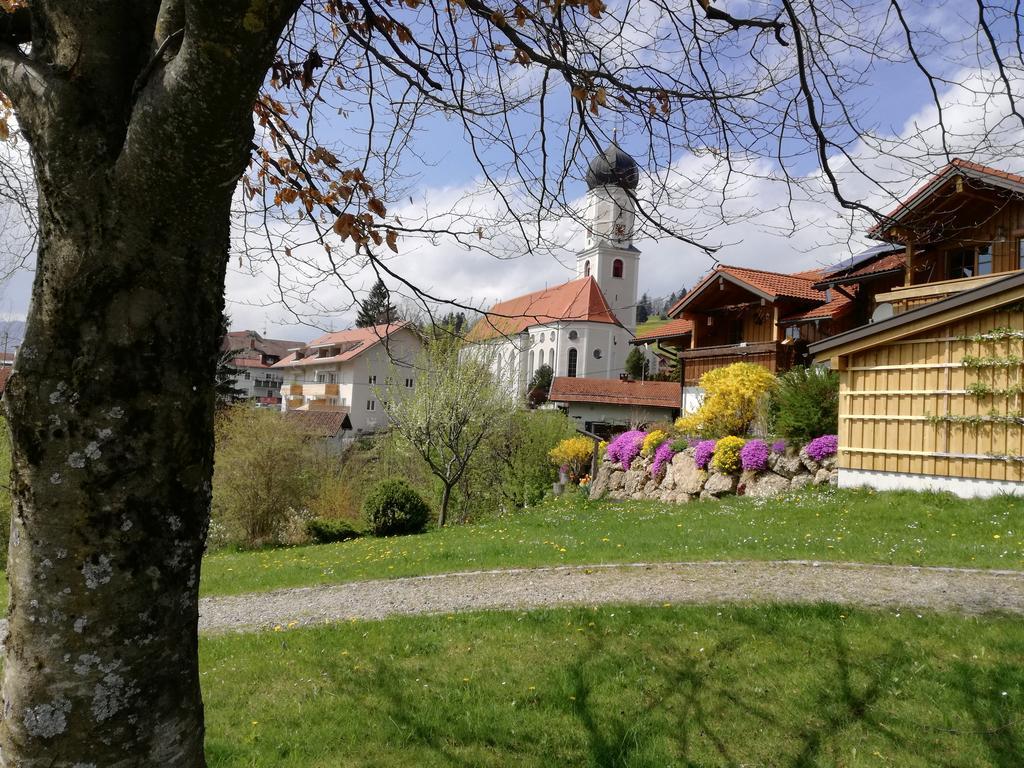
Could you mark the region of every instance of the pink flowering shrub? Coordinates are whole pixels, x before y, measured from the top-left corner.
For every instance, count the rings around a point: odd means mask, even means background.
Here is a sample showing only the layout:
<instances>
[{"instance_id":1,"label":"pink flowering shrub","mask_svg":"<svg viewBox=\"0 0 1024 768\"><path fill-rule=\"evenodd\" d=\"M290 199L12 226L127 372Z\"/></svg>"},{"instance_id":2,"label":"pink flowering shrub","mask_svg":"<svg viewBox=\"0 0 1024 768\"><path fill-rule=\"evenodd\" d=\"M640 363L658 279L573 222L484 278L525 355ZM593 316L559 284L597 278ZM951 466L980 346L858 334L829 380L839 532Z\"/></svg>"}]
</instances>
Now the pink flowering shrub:
<instances>
[{"instance_id":1,"label":"pink flowering shrub","mask_svg":"<svg viewBox=\"0 0 1024 768\"><path fill-rule=\"evenodd\" d=\"M740 451L740 460L742 469L750 471L762 471L766 469L769 455L769 446L762 440L755 439L747 442Z\"/></svg>"},{"instance_id":2,"label":"pink flowering shrub","mask_svg":"<svg viewBox=\"0 0 1024 768\"><path fill-rule=\"evenodd\" d=\"M633 460L640 454L646 432L638 430L631 430L621 434L609 443L605 455L608 460L619 462L623 469L628 470Z\"/></svg>"},{"instance_id":3,"label":"pink flowering shrub","mask_svg":"<svg viewBox=\"0 0 1024 768\"><path fill-rule=\"evenodd\" d=\"M838 439L837 435L824 435L816 438L806 445L806 451L808 456L818 463L828 457L836 454L838 449Z\"/></svg>"},{"instance_id":4,"label":"pink flowering shrub","mask_svg":"<svg viewBox=\"0 0 1024 768\"><path fill-rule=\"evenodd\" d=\"M674 450L672 441L665 441L659 445L655 451L651 469L651 476L656 478L659 474L663 466L671 460L676 451Z\"/></svg>"},{"instance_id":5,"label":"pink flowering shrub","mask_svg":"<svg viewBox=\"0 0 1024 768\"><path fill-rule=\"evenodd\" d=\"M706 440L698 443L695 448L694 459L697 467L703 470L707 469L714 454L716 444L716 440Z\"/></svg>"}]
</instances>

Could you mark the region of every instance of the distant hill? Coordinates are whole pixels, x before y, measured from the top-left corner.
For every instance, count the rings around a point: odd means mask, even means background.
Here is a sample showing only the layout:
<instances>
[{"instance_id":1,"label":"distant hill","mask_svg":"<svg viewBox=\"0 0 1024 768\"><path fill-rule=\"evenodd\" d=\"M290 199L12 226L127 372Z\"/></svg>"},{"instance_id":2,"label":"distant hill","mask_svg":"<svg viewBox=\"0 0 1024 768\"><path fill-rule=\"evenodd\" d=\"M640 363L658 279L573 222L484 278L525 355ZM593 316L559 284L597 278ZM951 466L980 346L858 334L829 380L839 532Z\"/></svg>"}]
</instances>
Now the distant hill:
<instances>
[{"instance_id":1,"label":"distant hill","mask_svg":"<svg viewBox=\"0 0 1024 768\"><path fill-rule=\"evenodd\" d=\"M25 322L18 320L10 320L8 321L0 321L0 353L6 351L11 353L23 343L25 331Z\"/></svg>"}]
</instances>

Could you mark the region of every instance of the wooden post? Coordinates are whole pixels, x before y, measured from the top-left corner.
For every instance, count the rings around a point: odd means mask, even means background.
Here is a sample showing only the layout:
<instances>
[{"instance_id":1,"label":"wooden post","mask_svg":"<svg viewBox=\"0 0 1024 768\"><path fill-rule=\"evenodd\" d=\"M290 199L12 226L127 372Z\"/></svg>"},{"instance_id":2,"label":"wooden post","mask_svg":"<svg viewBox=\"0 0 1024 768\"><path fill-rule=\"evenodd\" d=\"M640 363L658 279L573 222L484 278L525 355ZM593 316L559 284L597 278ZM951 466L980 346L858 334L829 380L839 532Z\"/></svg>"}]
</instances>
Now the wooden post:
<instances>
[{"instance_id":1,"label":"wooden post","mask_svg":"<svg viewBox=\"0 0 1024 768\"><path fill-rule=\"evenodd\" d=\"M592 484L596 477L598 471L599 449L599 440L595 438L593 441L593 448L590 474Z\"/></svg>"},{"instance_id":2,"label":"wooden post","mask_svg":"<svg viewBox=\"0 0 1024 768\"><path fill-rule=\"evenodd\" d=\"M912 284L913 274L914 245L912 240L908 238L906 243L905 250L906 253L905 258L906 267L905 274L905 286L909 286Z\"/></svg>"}]
</instances>

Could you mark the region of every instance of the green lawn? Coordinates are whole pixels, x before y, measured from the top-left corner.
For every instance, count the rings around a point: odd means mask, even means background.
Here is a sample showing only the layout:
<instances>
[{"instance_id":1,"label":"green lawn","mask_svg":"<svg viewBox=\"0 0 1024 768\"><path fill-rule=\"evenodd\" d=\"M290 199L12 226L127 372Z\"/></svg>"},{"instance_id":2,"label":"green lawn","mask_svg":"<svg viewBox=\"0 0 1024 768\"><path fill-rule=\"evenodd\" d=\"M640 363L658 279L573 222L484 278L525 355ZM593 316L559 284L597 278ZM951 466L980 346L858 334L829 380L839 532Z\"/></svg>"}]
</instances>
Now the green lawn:
<instances>
[{"instance_id":1,"label":"green lawn","mask_svg":"<svg viewBox=\"0 0 1024 768\"><path fill-rule=\"evenodd\" d=\"M221 553L208 556L203 565L202 591L205 595L230 594L297 586L476 569L569 564L727 559L803 559L1024 569L1024 499L999 498L966 502L943 494L881 493L816 489L774 500L737 499L676 505L651 502L588 502L576 495L492 521L397 538L356 540L338 544L242 553Z\"/></svg>"},{"instance_id":2,"label":"green lawn","mask_svg":"<svg viewBox=\"0 0 1024 768\"><path fill-rule=\"evenodd\" d=\"M726 606L653 608L621 607L411 618L202 639L201 652L210 768L296 767L569 766L781 766L1020 767L1024 762L1024 627L1018 618L963 618L911 613L851 611L830 606Z\"/></svg>"}]
</instances>

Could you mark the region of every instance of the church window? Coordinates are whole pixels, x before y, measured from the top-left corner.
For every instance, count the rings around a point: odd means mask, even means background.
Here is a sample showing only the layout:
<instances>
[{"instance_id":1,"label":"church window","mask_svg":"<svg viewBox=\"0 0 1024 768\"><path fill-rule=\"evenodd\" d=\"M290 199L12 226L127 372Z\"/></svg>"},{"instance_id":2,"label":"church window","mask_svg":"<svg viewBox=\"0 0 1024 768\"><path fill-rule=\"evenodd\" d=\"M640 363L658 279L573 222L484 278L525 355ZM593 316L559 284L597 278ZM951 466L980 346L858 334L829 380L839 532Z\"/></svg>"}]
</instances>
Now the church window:
<instances>
[{"instance_id":1,"label":"church window","mask_svg":"<svg viewBox=\"0 0 1024 768\"><path fill-rule=\"evenodd\" d=\"M575 330L570 330L568 334L568 339L574 341L578 339L578 332Z\"/></svg>"},{"instance_id":2,"label":"church window","mask_svg":"<svg viewBox=\"0 0 1024 768\"><path fill-rule=\"evenodd\" d=\"M615 278L623 278L623 261L620 259L616 259L613 261L612 276Z\"/></svg>"},{"instance_id":3,"label":"church window","mask_svg":"<svg viewBox=\"0 0 1024 768\"><path fill-rule=\"evenodd\" d=\"M554 370L554 356L555 354L554 349L550 349L548 355L548 363L550 367Z\"/></svg>"},{"instance_id":4,"label":"church window","mask_svg":"<svg viewBox=\"0 0 1024 768\"><path fill-rule=\"evenodd\" d=\"M577 349L573 348L568 351L567 377L577 377L577 362L578 354Z\"/></svg>"},{"instance_id":5,"label":"church window","mask_svg":"<svg viewBox=\"0 0 1024 768\"><path fill-rule=\"evenodd\" d=\"M549 335L549 339L550 341L554 341L555 339L555 332L553 331L551 331Z\"/></svg>"},{"instance_id":6,"label":"church window","mask_svg":"<svg viewBox=\"0 0 1024 768\"><path fill-rule=\"evenodd\" d=\"M529 354L529 369L531 372L535 371L534 363L535 359L535 354L532 350ZM540 353L543 355L543 352Z\"/></svg>"},{"instance_id":7,"label":"church window","mask_svg":"<svg viewBox=\"0 0 1024 768\"><path fill-rule=\"evenodd\" d=\"M598 348L593 349L593 354L594 358L600 360L602 357L602 350Z\"/></svg>"},{"instance_id":8,"label":"church window","mask_svg":"<svg viewBox=\"0 0 1024 768\"><path fill-rule=\"evenodd\" d=\"M590 276L591 273L590 262L588 259L585 263L584 268L584 276Z\"/></svg>"}]
</instances>

